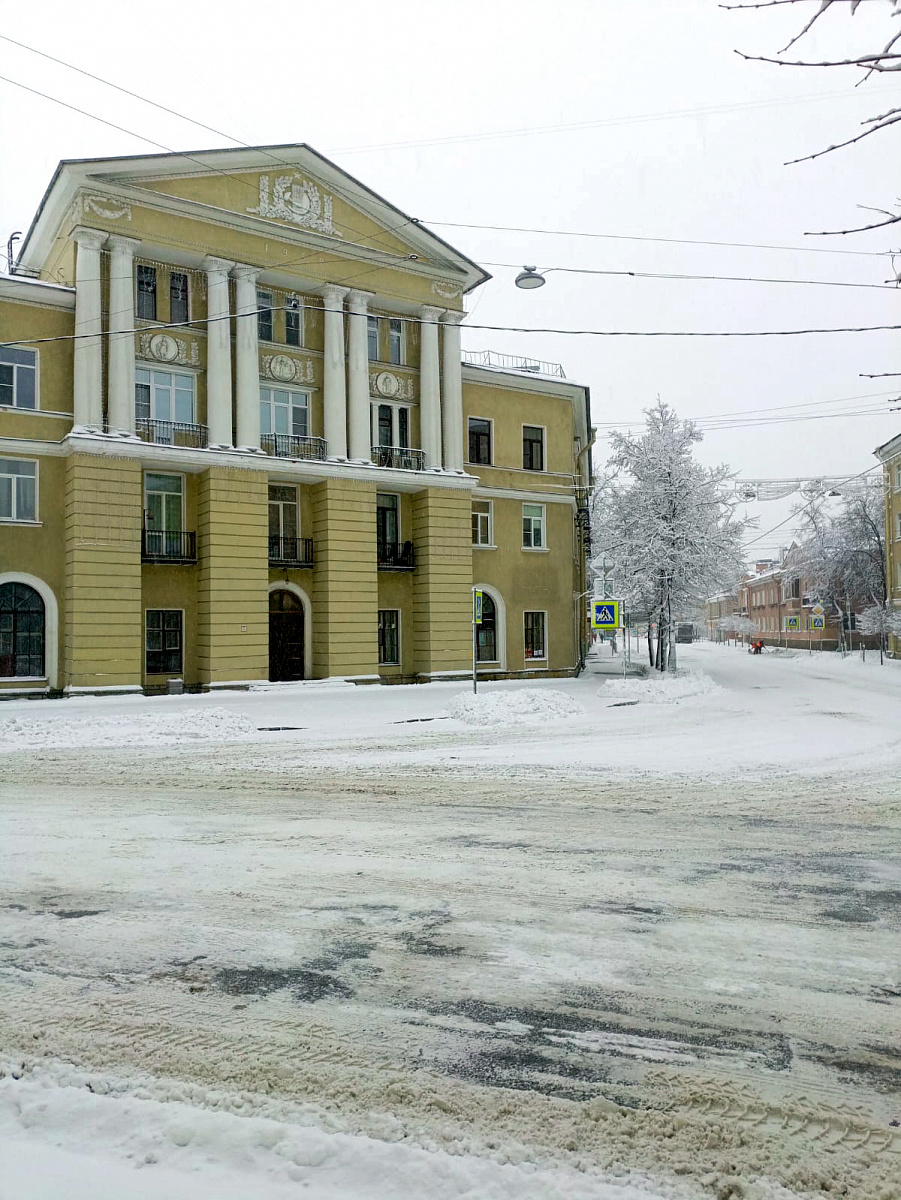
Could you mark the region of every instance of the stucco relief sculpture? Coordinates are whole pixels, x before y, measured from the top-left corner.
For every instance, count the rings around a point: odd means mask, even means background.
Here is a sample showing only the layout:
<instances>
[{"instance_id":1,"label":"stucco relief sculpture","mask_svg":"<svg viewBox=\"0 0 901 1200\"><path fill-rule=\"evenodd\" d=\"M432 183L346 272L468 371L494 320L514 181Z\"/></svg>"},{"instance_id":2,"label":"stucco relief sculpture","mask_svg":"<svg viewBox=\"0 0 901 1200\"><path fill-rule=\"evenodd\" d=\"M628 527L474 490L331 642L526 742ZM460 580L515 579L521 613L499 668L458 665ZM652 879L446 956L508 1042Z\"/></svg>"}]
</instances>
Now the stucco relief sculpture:
<instances>
[{"instance_id":1,"label":"stucco relief sculpture","mask_svg":"<svg viewBox=\"0 0 901 1200\"><path fill-rule=\"evenodd\" d=\"M312 229L333 236L342 236L333 226L333 204L332 197L321 192L317 186L295 171L292 175L277 176L272 184L270 197L270 175L261 175L259 179L259 204L255 207L249 207L246 212L262 216L285 220L301 227Z\"/></svg>"},{"instance_id":2,"label":"stucco relief sculpture","mask_svg":"<svg viewBox=\"0 0 901 1200\"><path fill-rule=\"evenodd\" d=\"M370 394L380 396L386 399L401 400L410 400L414 399L413 379L399 376L387 371L381 371L370 375Z\"/></svg>"},{"instance_id":3,"label":"stucco relief sculpture","mask_svg":"<svg viewBox=\"0 0 901 1200\"><path fill-rule=\"evenodd\" d=\"M132 209L130 203L114 197L94 194L82 194L75 200L73 216L76 221L81 221L85 213L90 213L108 220L118 220L124 218L128 221L132 221Z\"/></svg>"},{"instance_id":4,"label":"stucco relief sculpture","mask_svg":"<svg viewBox=\"0 0 901 1200\"><path fill-rule=\"evenodd\" d=\"M462 293L462 285L447 283L437 280L432 282L431 287L431 291L435 294L446 299L456 299L461 297Z\"/></svg>"},{"instance_id":5,"label":"stucco relief sculpture","mask_svg":"<svg viewBox=\"0 0 901 1200\"><path fill-rule=\"evenodd\" d=\"M199 352L197 344L193 342L187 343L166 333L142 334L139 339L140 353L145 358L168 364L178 364L194 366L199 365Z\"/></svg>"},{"instance_id":6,"label":"stucco relief sculpture","mask_svg":"<svg viewBox=\"0 0 901 1200\"><path fill-rule=\"evenodd\" d=\"M307 359L302 360L280 354L275 356L266 355L262 357L262 374L266 377L282 383L298 382L307 383L314 383L313 362Z\"/></svg>"}]
</instances>

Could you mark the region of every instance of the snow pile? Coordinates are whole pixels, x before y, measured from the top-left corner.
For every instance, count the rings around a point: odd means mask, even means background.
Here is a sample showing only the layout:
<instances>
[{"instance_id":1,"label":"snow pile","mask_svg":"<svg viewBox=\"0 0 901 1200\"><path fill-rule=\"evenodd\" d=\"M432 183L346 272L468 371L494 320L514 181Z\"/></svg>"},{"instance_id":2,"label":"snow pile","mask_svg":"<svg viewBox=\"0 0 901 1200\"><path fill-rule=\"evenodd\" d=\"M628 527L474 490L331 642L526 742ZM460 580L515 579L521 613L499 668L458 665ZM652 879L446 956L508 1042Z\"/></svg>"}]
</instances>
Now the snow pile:
<instances>
[{"instance_id":1,"label":"snow pile","mask_svg":"<svg viewBox=\"0 0 901 1200\"><path fill-rule=\"evenodd\" d=\"M0 720L0 751L58 748L114 747L119 748L212 741L228 741L241 740L256 733L256 727L244 716L219 707L203 708L182 708L159 714L136 713L132 715L93 715L79 719L61 713L59 718L44 720L15 717Z\"/></svg>"},{"instance_id":2,"label":"snow pile","mask_svg":"<svg viewBox=\"0 0 901 1200\"><path fill-rule=\"evenodd\" d=\"M724 690L703 672L681 672L676 674L655 672L645 679L628 678L611 680L603 685L598 694L601 698L617 702L630 701L651 704L673 704L689 698L716 694Z\"/></svg>"},{"instance_id":3,"label":"snow pile","mask_svg":"<svg viewBox=\"0 0 901 1200\"><path fill-rule=\"evenodd\" d=\"M470 725L505 725L538 724L584 715L585 709L565 693L551 689L527 688L512 690L495 690L474 695L465 692L453 698L448 708L449 716Z\"/></svg>"}]
</instances>

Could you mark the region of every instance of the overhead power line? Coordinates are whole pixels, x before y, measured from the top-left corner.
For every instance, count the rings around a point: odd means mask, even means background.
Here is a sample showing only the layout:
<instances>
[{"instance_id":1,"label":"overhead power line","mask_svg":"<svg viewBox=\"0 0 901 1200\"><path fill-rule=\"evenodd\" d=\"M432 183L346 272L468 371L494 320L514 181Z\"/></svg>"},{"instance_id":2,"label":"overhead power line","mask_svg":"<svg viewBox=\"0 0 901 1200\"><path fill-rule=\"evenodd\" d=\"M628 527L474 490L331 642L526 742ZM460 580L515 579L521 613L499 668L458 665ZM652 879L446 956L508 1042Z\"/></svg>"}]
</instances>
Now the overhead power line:
<instances>
[{"instance_id":1,"label":"overhead power line","mask_svg":"<svg viewBox=\"0 0 901 1200\"><path fill-rule=\"evenodd\" d=\"M811 500L793 512L786 518L754 538L745 543L745 547L753 545L796 519L807 509L817 502L820 496L814 496ZM838 482L837 488L883 468L880 463Z\"/></svg>"},{"instance_id":2,"label":"overhead power line","mask_svg":"<svg viewBox=\"0 0 901 1200\"><path fill-rule=\"evenodd\" d=\"M872 288L897 292L900 286L896 283L876 283L767 277L757 277L693 274L564 267L539 267L539 274L554 272L577 274L683 281L706 281L781 284L792 284L860 288ZM522 266L518 264L490 262L482 259L482 265L487 266L522 270Z\"/></svg>"},{"instance_id":3,"label":"overhead power line","mask_svg":"<svg viewBox=\"0 0 901 1200\"><path fill-rule=\"evenodd\" d=\"M688 245L812 253L852 255L871 257L885 257L891 255L890 251L862 251L828 247L796 246L728 241L614 234L589 231L580 231L457 222L431 220L418 222L430 226L506 232L514 232L548 236Z\"/></svg>"}]
</instances>

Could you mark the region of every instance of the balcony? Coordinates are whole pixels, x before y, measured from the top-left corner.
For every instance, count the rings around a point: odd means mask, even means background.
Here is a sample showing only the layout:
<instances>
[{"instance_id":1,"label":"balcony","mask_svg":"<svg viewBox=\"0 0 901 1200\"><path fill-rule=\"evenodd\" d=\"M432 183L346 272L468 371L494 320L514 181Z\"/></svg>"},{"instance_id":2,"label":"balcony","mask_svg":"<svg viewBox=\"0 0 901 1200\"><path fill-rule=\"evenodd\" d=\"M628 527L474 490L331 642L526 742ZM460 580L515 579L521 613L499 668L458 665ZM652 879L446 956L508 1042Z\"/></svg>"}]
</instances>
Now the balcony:
<instances>
[{"instance_id":1,"label":"balcony","mask_svg":"<svg viewBox=\"0 0 901 1200\"><path fill-rule=\"evenodd\" d=\"M412 541L406 541L402 543L378 541L377 546L377 564L379 569L388 570L414 570L414 551Z\"/></svg>"},{"instance_id":2,"label":"balcony","mask_svg":"<svg viewBox=\"0 0 901 1200\"><path fill-rule=\"evenodd\" d=\"M377 445L371 447L372 460L376 466L402 470L425 471L425 456L424 451L401 447Z\"/></svg>"},{"instance_id":3,"label":"balcony","mask_svg":"<svg viewBox=\"0 0 901 1200\"><path fill-rule=\"evenodd\" d=\"M327 456L327 445L325 439L321 438L289 434L276 433L261 435L261 448L268 454L282 458L312 460L324 460Z\"/></svg>"},{"instance_id":4,"label":"balcony","mask_svg":"<svg viewBox=\"0 0 901 1200\"><path fill-rule=\"evenodd\" d=\"M141 562L160 564L196 564L196 534L192 532L185 532L142 529Z\"/></svg>"},{"instance_id":5,"label":"balcony","mask_svg":"<svg viewBox=\"0 0 901 1200\"><path fill-rule=\"evenodd\" d=\"M289 566L309 568L313 566L313 538L284 537L277 535L269 535L268 561L271 566Z\"/></svg>"},{"instance_id":6,"label":"balcony","mask_svg":"<svg viewBox=\"0 0 901 1200\"><path fill-rule=\"evenodd\" d=\"M136 434L142 441L185 448L207 448L208 427L198 424L155 420L147 418L137 418L136 423Z\"/></svg>"}]
</instances>

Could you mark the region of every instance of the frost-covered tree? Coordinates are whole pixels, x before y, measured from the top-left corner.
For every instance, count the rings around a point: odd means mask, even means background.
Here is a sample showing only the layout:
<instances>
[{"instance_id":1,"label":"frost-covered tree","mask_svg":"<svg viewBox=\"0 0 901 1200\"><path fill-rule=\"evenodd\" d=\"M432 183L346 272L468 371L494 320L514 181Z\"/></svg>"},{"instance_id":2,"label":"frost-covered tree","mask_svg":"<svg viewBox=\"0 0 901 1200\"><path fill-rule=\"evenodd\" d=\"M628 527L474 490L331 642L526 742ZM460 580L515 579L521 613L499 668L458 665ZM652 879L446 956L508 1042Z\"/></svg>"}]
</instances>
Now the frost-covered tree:
<instances>
[{"instance_id":1,"label":"frost-covered tree","mask_svg":"<svg viewBox=\"0 0 901 1200\"><path fill-rule=\"evenodd\" d=\"M883 494L880 488L861 484L846 494L838 512L830 512L823 498L801 510L801 542L794 556L795 567L824 605L831 607L842 620L858 605L885 607L888 597L887 588Z\"/></svg>"},{"instance_id":2,"label":"frost-covered tree","mask_svg":"<svg viewBox=\"0 0 901 1200\"><path fill-rule=\"evenodd\" d=\"M858 619L858 626L866 635L879 637L880 663L883 663L888 634L892 634L896 637L901 637L901 611L894 610L885 603L871 606L861 612Z\"/></svg>"},{"instance_id":3,"label":"frost-covered tree","mask_svg":"<svg viewBox=\"0 0 901 1200\"><path fill-rule=\"evenodd\" d=\"M609 558L614 563L613 580L627 607L649 613L648 651L651 665L662 671L675 668L674 622L682 612L693 610L705 596L733 585L741 575L743 560L741 537L748 523L736 516L737 501L728 467L705 468L693 458L693 447L703 438L695 423L680 420L669 406L660 401L646 412L646 428L640 436L612 433L607 475L595 490L592 515L592 540L597 552L596 562ZM652 625L657 626L656 648L653 642Z\"/></svg>"}]
</instances>

